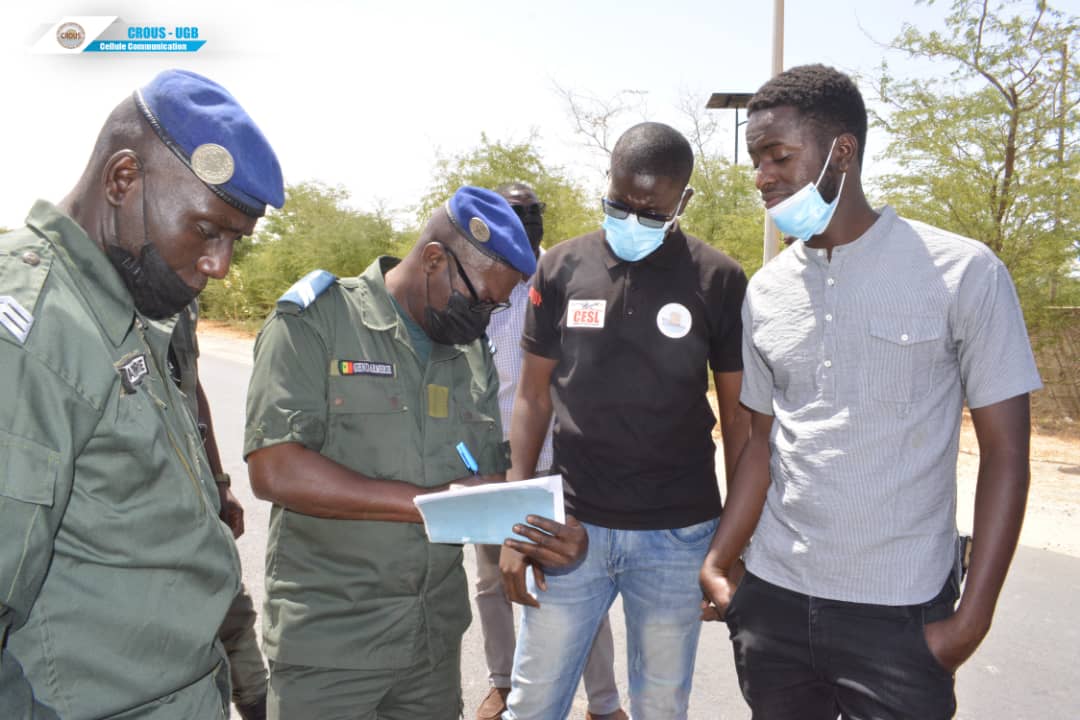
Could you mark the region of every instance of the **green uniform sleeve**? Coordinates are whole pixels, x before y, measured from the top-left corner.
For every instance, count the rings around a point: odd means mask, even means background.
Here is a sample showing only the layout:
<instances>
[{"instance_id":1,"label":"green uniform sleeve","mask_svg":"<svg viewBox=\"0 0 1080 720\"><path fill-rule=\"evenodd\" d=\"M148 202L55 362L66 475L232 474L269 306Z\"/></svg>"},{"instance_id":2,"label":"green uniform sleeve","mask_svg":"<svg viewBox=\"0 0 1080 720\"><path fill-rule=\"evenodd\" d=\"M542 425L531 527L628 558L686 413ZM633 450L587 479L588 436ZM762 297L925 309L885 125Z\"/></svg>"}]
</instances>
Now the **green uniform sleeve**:
<instances>
[{"instance_id":1,"label":"green uniform sleeve","mask_svg":"<svg viewBox=\"0 0 1080 720\"><path fill-rule=\"evenodd\" d=\"M491 474L504 473L510 468L510 453L509 442L503 439L498 399L499 381L497 369L489 355L485 364L486 370L486 391L478 402L478 411L495 419L493 430L498 430L489 433L490 444L483 453L486 462L480 461L480 474Z\"/></svg>"},{"instance_id":2,"label":"green uniform sleeve","mask_svg":"<svg viewBox=\"0 0 1080 720\"><path fill-rule=\"evenodd\" d=\"M248 393L244 451L245 457L256 450L281 443L295 442L317 452L325 441L327 422L327 409L326 405L329 357L325 342L316 328L305 317L279 312L267 321L255 344L252 377Z\"/></svg>"},{"instance_id":3,"label":"green uniform sleeve","mask_svg":"<svg viewBox=\"0 0 1080 720\"><path fill-rule=\"evenodd\" d=\"M4 466L0 476L0 526L3 536L0 546L0 707L5 709L4 718L57 718L52 710L36 702L33 691L18 662L8 649L7 637L25 623L43 584L53 551L53 540L70 491L69 473L64 472L61 454L52 448L17 434L21 427L9 428L0 427L0 462ZM39 430L42 417L19 417L29 430ZM26 382L26 393L38 383ZM9 393L10 389L0 393L0 398Z\"/></svg>"}]
</instances>

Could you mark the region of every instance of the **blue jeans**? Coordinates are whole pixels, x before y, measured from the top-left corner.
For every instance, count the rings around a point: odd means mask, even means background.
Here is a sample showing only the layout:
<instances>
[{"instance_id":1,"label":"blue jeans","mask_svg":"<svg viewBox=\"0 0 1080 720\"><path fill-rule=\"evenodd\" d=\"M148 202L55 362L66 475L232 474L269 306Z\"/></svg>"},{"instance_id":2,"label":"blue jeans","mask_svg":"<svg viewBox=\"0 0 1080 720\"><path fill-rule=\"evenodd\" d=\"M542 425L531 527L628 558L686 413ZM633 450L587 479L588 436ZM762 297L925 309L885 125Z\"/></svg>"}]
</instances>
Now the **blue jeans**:
<instances>
[{"instance_id":1,"label":"blue jeans","mask_svg":"<svg viewBox=\"0 0 1080 720\"><path fill-rule=\"evenodd\" d=\"M697 577L718 522L714 519L683 528L668 530L614 530L584 523L590 540L587 555L576 567L545 571L548 590L539 592L530 576L529 588L539 599L540 608L524 607L514 663L512 685L504 720L563 720L568 714L596 631L617 595L621 593L626 625L630 706L634 720L674 720L687 717L695 658L700 631L701 593Z\"/></svg>"}]
</instances>

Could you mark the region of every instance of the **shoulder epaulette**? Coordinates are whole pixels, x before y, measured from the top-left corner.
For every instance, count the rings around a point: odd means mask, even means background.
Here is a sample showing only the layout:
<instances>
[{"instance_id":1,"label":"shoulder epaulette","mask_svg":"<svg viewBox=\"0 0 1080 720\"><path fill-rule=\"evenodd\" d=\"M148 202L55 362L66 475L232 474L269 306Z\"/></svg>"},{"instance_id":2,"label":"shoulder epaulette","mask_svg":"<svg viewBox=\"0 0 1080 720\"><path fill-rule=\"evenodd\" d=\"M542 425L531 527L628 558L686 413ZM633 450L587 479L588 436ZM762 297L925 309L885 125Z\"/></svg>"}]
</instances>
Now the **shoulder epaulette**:
<instances>
[{"instance_id":1,"label":"shoulder epaulette","mask_svg":"<svg viewBox=\"0 0 1080 720\"><path fill-rule=\"evenodd\" d=\"M290 303L296 305L302 310L308 307L337 280L336 276L322 269L312 271L296 282L278 299L277 303Z\"/></svg>"},{"instance_id":2,"label":"shoulder epaulette","mask_svg":"<svg viewBox=\"0 0 1080 720\"><path fill-rule=\"evenodd\" d=\"M0 242L0 260L6 267L0 268L0 276L4 277L0 290L0 337L11 340L21 345L25 344L35 320L33 313L52 264L53 254L51 245L30 230L17 230L4 236Z\"/></svg>"}]
</instances>

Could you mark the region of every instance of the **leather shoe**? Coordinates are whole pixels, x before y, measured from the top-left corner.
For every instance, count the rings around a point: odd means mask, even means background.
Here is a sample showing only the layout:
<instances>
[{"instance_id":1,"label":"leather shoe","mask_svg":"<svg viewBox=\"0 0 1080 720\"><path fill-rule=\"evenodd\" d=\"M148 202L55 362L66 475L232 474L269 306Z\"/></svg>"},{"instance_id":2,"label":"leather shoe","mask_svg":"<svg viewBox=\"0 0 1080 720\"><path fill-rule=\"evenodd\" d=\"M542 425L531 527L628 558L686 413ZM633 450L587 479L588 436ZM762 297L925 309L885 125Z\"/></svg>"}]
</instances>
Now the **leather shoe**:
<instances>
[{"instance_id":1,"label":"leather shoe","mask_svg":"<svg viewBox=\"0 0 1080 720\"><path fill-rule=\"evenodd\" d=\"M628 715L621 707L615 711L611 713L597 715L587 711L585 716L586 720L630 720Z\"/></svg>"},{"instance_id":2,"label":"leather shoe","mask_svg":"<svg viewBox=\"0 0 1080 720\"><path fill-rule=\"evenodd\" d=\"M264 696L251 703L243 705L237 704L236 709L243 720L266 720L267 715L266 704L266 697Z\"/></svg>"},{"instance_id":3,"label":"leather shoe","mask_svg":"<svg viewBox=\"0 0 1080 720\"><path fill-rule=\"evenodd\" d=\"M476 720L500 720L503 712L507 709L506 700L511 688L492 687L489 691L478 708L476 716Z\"/></svg>"}]
</instances>

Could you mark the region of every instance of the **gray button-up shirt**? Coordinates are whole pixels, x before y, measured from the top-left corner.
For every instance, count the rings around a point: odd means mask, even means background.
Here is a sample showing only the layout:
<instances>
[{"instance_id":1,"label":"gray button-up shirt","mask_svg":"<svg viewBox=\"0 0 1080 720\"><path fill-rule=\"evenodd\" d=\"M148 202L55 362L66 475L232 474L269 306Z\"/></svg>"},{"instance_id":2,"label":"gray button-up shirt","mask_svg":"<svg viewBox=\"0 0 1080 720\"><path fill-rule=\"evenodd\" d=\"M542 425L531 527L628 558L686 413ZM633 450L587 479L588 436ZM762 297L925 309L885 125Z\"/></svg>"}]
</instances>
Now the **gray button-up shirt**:
<instances>
[{"instance_id":1,"label":"gray button-up shirt","mask_svg":"<svg viewBox=\"0 0 1080 720\"><path fill-rule=\"evenodd\" d=\"M1006 268L985 244L900 218L887 206L876 223L856 241L833 249L831 263L825 251L797 243L766 265L750 282L743 308L744 379L740 401L755 411L776 416L771 435L771 483L762 515L745 558L750 571L774 584L817 597L896 606L927 601L938 593L953 562L956 532L956 463L962 406L982 407L1041 388L1018 299Z\"/></svg>"}]
</instances>

